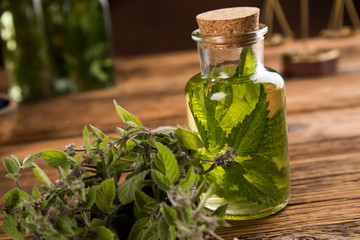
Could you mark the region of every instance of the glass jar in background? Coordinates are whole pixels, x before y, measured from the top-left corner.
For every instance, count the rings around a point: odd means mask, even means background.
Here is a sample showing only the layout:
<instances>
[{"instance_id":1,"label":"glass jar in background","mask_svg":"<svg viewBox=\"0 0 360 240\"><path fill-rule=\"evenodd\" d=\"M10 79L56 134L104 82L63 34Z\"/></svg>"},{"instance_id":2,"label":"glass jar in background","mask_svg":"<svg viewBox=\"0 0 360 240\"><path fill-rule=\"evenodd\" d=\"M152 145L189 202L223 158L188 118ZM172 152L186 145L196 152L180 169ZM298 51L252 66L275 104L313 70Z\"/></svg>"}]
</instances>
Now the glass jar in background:
<instances>
[{"instance_id":1,"label":"glass jar in background","mask_svg":"<svg viewBox=\"0 0 360 240\"><path fill-rule=\"evenodd\" d=\"M71 81L71 89L74 91L80 91L97 89L114 86L114 62L112 54L111 29L109 6L107 0L79 0L75 1L71 0L64 0L63 8L66 19L65 29L66 43L64 51L64 57Z\"/></svg>"},{"instance_id":2,"label":"glass jar in background","mask_svg":"<svg viewBox=\"0 0 360 240\"><path fill-rule=\"evenodd\" d=\"M55 89L57 76L51 70L54 69L51 56L49 53L49 41L44 36L44 26L42 25L43 19L34 6L35 1L29 0L18 1L6 0L1 1L1 36L3 43L3 49L4 63L7 71L10 84L9 94L17 101L39 99L52 96L58 92L63 92L65 89Z\"/></svg>"},{"instance_id":3,"label":"glass jar in background","mask_svg":"<svg viewBox=\"0 0 360 240\"><path fill-rule=\"evenodd\" d=\"M107 0L25 0L19 1L3 0L1 4L1 37L3 41L3 52L5 65L10 83L9 94L18 101L24 101L44 98L71 91L82 91L98 89L114 86L114 63L112 52L110 16Z\"/></svg>"}]
</instances>

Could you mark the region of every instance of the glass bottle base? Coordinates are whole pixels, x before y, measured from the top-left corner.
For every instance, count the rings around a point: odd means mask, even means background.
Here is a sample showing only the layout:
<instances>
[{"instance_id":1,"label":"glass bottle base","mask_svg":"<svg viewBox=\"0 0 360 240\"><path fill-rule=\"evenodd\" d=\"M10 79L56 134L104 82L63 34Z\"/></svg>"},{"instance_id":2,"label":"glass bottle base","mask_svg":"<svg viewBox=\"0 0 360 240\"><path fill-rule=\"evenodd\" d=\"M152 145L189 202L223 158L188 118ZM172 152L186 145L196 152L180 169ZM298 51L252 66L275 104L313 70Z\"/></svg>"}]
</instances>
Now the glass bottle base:
<instances>
[{"instance_id":1,"label":"glass bottle base","mask_svg":"<svg viewBox=\"0 0 360 240\"><path fill-rule=\"evenodd\" d=\"M290 197L287 200L282 203L275 206L268 207L264 207L263 205L256 206L242 205L229 205L227 211L227 212L224 218L227 220L249 220L262 218L276 213L280 211L286 207L289 201ZM214 206L208 205L206 206L205 207L205 211L210 214L220 205Z\"/></svg>"}]
</instances>

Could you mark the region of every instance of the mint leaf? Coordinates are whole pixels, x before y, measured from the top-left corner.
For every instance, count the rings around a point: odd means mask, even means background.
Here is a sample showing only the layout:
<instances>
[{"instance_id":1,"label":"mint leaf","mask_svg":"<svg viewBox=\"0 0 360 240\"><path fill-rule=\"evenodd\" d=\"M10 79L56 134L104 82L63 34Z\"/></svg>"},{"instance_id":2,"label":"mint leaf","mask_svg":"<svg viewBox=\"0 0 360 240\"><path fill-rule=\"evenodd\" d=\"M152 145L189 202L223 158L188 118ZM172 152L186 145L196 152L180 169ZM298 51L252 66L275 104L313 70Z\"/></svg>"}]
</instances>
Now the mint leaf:
<instances>
[{"instance_id":1,"label":"mint leaf","mask_svg":"<svg viewBox=\"0 0 360 240\"><path fill-rule=\"evenodd\" d=\"M195 179L195 173L194 168L192 165L188 170L185 176L185 178L181 179L179 184L183 190L189 190L191 186L193 186Z\"/></svg>"},{"instance_id":2,"label":"mint leaf","mask_svg":"<svg viewBox=\"0 0 360 240\"><path fill-rule=\"evenodd\" d=\"M99 129L95 127L90 124L90 126L92 129L96 137L102 139L106 137L104 133Z\"/></svg>"},{"instance_id":3,"label":"mint leaf","mask_svg":"<svg viewBox=\"0 0 360 240\"><path fill-rule=\"evenodd\" d=\"M69 156L65 153L61 151L55 150L46 150L42 152L42 157L44 160L50 167L57 168L60 166L61 168L65 169L70 165L74 163L76 163L76 161L74 160Z\"/></svg>"},{"instance_id":4,"label":"mint leaf","mask_svg":"<svg viewBox=\"0 0 360 240\"><path fill-rule=\"evenodd\" d=\"M191 131L182 128L178 128L175 130L175 134L180 144L188 149L192 150L196 150L200 148L204 147L204 145L198 135Z\"/></svg>"},{"instance_id":5,"label":"mint leaf","mask_svg":"<svg viewBox=\"0 0 360 240\"><path fill-rule=\"evenodd\" d=\"M158 227L159 239L162 240L175 240L175 227L168 224L164 216L158 220L159 222Z\"/></svg>"},{"instance_id":6,"label":"mint leaf","mask_svg":"<svg viewBox=\"0 0 360 240\"><path fill-rule=\"evenodd\" d=\"M189 107L195 122L197 129L202 140L206 148L212 151L219 151L224 147L226 134L219 125L219 123L216 117L217 112L215 111L220 111L225 108L217 107L218 101L213 100L213 93L216 94L218 89L214 87L214 83L205 80L196 82L196 85L189 89Z\"/></svg>"},{"instance_id":7,"label":"mint leaf","mask_svg":"<svg viewBox=\"0 0 360 240\"><path fill-rule=\"evenodd\" d=\"M89 133L87 127L85 126L83 130L83 134L84 144L86 151L87 154L89 154L90 150L90 144Z\"/></svg>"},{"instance_id":8,"label":"mint leaf","mask_svg":"<svg viewBox=\"0 0 360 240\"><path fill-rule=\"evenodd\" d=\"M232 102L228 110L224 116L220 121L220 125L224 131L229 134L234 127L240 122L241 123L247 115L249 115L255 107L258 101L260 89L259 85L252 82L246 82L248 83L236 84L232 84L232 89L229 91L232 96Z\"/></svg>"},{"instance_id":9,"label":"mint leaf","mask_svg":"<svg viewBox=\"0 0 360 240\"><path fill-rule=\"evenodd\" d=\"M232 162L228 164L228 166L224 167L225 173L223 181L224 185L223 191L227 196L236 195L244 198L250 201L255 202L260 204L269 203L275 203L279 201L280 195L279 190L272 179L267 173L260 171L252 169L248 170L242 167L240 163L236 162Z\"/></svg>"},{"instance_id":10,"label":"mint leaf","mask_svg":"<svg viewBox=\"0 0 360 240\"><path fill-rule=\"evenodd\" d=\"M95 189L96 193L95 202L96 206L102 211L107 213L111 213L115 208L113 205L113 201L115 197L115 185L114 180L113 178L103 181L100 185L100 186Z\"/></svg>"},{"instance_id":11,"label":"mint leaf","mask_svg":"<svg viewBox=\"0 0 360 240\"><path fill-rule=\"evenodd\" d=\"M14 239L19 240L23 240L24 238L24 234L21 228L18 223L15 215L8 215L6 216L5 216L2 223L2 227L5 232Z\"/></svg>"},{"instance_id":12,"label":"mint leaf","mask_svg":"<svg viewBox=\"0 0 360 240\"><path fill-rule=\"evenodd\" d=\"M100 226L95 229L96 236L95 240L114 240L115 238L115 234L109 229L103 226Z\"/></svg>"},{"instance_id":13,"label":"mint leaf","mask_svg":"<svg viewBox=\"0 0 360 240\"><path fill-rule=\"evenodd\" d=\"M87 189L86 196L86 200L84 204L82 204L83 209L84 208L88 208L92 207L96 200L96 191L94 187L93 187L88 190Z\"/></svg>"},{"instance_id":14,"label":"mint leaf","mask_svg":"<svg viewBox=\"0 0 360 240\"><path fill-rule=\"evenodd\" d=\"M58 231L61 235L66 236L70 236L74 234L74 232L71 226L71 221L64 216L60 216L58 219L57 224Z\"/></svg>"},{"instance_id":15,"label":"mint leaf","mask_svg":"<svg viewBox=\"0 0 360 240\"><path fill-rule=\"evenodd\" d=\"M10 158L5 157L3 162L7 172L10 174L15 174L17 172L18 168L15 162Z\"/></svg>"},{"instance_id":16,"label":"mint leaf","mask_svg":"<svg viewBox=\"0 0 360 240\"><path fill-rule=\"evenodd\" d=\"M259 149L258 153L270 160L274 156L278 156L287 155L287 135L286 122L285 109L281 107L269 120L265 131L261 146Z\"/></svg>"},{"instance_id":17,"label":"mint leaf","mask_svg":"<svg viewBox=\"0 0 360 240\"><path fill-rule=\"evenodd\" d=\"M135 191L134 195L136 207L140 210L146 212L152 211L158 204L154 199L143 192L141 191Z\"/></svg>"},{"instance_id":18,"label":"mint leaf","mask_svg":"<svg viewBox=\"0 0 360 240\"><path fill-rule=\"evenodd\" d=\"M158 224L159 226L158 222L153 222L146 230L144 233L143 239L146 240L158 240L159 238L159 236L157 236L161 233L158 233Z\"/></svg>"},{"instance_id":19,"label":"mint leaf","mask_svg":"<svg viewBox=\"0 0 360 240\"><path fill-rule=\"evenodd\" d=\"M191 224L190 223L192 216L192 209L191 205L187 205L187 206L180 207L179 211L180 211L182 221L186 222L187 224Z\"/></svg>"},{"instance_id":20,"label":"mint leaf","mask_svg":"<svg viewBox=\"0 0 360 240\"><path fill-rule=\"evenodd\" d=\"M176 224L177 219L178 221L177 214L176 210L169 206L165 203L162 203L162 211L164 215L164 217L168 225L173 226L177 225Z\"/></svg>"},{"instance_id":21,"label":"mint leaf","mask_svg":"<svg viewBox=\"0 0 360 240\"><path fill-rule=\"evenodd\" d=\"M16 207L20 202L24 200L28 200L29 196L26 192L20 189L16 188L13 189L7 192L3 198L3 201L6 202L9 207Z\"/></svg>"},{"instance_id":22,"label":"mint leaf","mask_svg":"<svg viewBox=\"0 0 360 240\"><path fill-rule=\"evenodd\" d=\"M30 164L32 163L36 160L41 157L43 153L41 152L30 156L27 156L23 161L23 167L26 168L32 165Z\"/></svg>"},{"instance_id":23,"label":"mint leaf","mask_svg":"<svg viewBox=\"0 0 360 240\"><path fill-rule=\"evenodd\" d=\"M239 156L246 156L252 153L256 153L257 152L262 141L267 124L268 120L267 116L269 112L267 109L269 103L266 100L266 94L264 86L260 83L260 94L258 102L253 110L250 115L246 116L243 122L234 127L228 137L228 144L235 149Z\"/></svg>"},{"instance_id":24,"label":"mint leaf","mask_svg":"<svg viewBox=\"0 0 360 240\"><path fill-rule=\"evenodd\" d=\"M39 180L49 186L52 186L53 185L51 181L47 175L45 173L39 166L34 163L32 163L33 169L33 171L38 180Z\"/></svg>"},{"instance_id":25,"label":"mint leaf","mask_svg":"<svg viewBox=\"0 0 360 240\"><path fill-rule=\"evenodd\" d=\"M119 116L120 116L124 123L131 122L135 123L138 127L142 127L142 125L139 119L133 115L128 112L117 104L115 100L114 99L114 104L117 112Z\"/></svg>"},{"instance_id":26,"label":"mint leaf","mask_svg":"<svg viewBox=\"0 0 360 240\"><path fill-rule=\"evenodd\" d=\"M240 61L236 69L235 77L241 77L248 76L255 73L257 64L257 60L254 52L253 51L251 46L246 46L248 47L244 47L240 55Z\"/></svg>"},{"instance_id":27,"label":"mint leaf","mask_svg":"<svg viewBox=\"0 0 360 240\"><path fill-rule=\"evenodd\" d=\"M157 170L153 169L151 169L151 174L152 178L156 184L158 188L159 188L164 191L166 191L170 190L170 186L172 185L172 181L171 180L168 176Z\"/></svg>"},{"instance_id":28,"label":"mint leaf","mask_svg":"<svg viewBox=\"0 0 360 240\"><path fill-rule=\"evenodd\" d=\"M117 195L120 201L123 205L125 205L133 201L134 201L134 192L141 189L143 187L143 183L142 182L147 174L149 173L149 169L145 171L141 172L126 179L123 183L119 185L117 191Z\"/></svg>"},{"instance_id":29,"label":"mint leaf","mask_svg":"<svg viewBox=\"0 0 360 240\"><path fill-rule=\"evenodd\" d=\"M128 239L131 240L142 240L147 227L151 224L151 220L149 217L145 217L136 221L136 222L131 229L130 234Z\"/></svg>"},{"instance_id":30,"label":"mint leaf","mask_svg":"<svg viewBox=\"0 0 360 240\"><path fill-rule=\"evenodd\" d=\"M32 190L32 194L31 198L32 200L41 199L41 194L37 186L34 186Z\"/></svg>"},{"instance_id":31,"label":"mint leaf","mask_svg":"<svg viewBox=\"0 0 360 240\"><path fill-rule=\"evenodd\" d=\"M225 204L224 204L220 206L211 214L212 216L225 217L227 208L228 207L228 203L227 203Z\"/></svg>"},{"instance_id":32,"label":"mint leaf","mask_svg":"<svg viewBox=\"0 0 360 240\"><path fill-rule=\"evenodd\" d=\"M162 144L156 141L155 146L157 147L158 151L156 155L155 161L153 161L152 168L153 169L158 171L169 178L172 184L178 179L179 175L179 167L176 159L174 155L167 147Z\"/></svg>"}]
</instances>

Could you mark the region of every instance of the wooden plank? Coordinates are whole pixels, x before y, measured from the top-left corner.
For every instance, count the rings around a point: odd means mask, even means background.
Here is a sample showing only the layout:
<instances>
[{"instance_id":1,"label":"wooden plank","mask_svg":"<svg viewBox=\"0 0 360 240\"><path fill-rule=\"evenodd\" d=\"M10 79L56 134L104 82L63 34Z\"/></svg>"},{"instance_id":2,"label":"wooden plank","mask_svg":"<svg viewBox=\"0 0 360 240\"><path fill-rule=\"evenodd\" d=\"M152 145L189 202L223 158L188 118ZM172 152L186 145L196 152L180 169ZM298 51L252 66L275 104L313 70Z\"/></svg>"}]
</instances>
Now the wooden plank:
<instances>
[{"instance_id":1,"label":"wooden plank","mask_svg":"<svg viewBox=\"0 0 360 240\"><path fill-rule=\"evenodd\" d=\"M331 225L336 226L333 230L335 230L333 236L341 236L343 231L342 224L347 223L352 224L356 224L356 226L351 233L351 237L360 239L360 234L359 230L360 222L360 198L345 201L341 200L324 201L306 204L292 205L287 206L284 210L272 216L257 220L241 221L229 221L231 227L218 229L217 233L226 239L232 239L244 235L251 234L256 239L263 239L262 236L270 233L273 235L289 234L304 229L308 229L312 235L323 228L323 226Z\"/></svg>"}]
</instances>

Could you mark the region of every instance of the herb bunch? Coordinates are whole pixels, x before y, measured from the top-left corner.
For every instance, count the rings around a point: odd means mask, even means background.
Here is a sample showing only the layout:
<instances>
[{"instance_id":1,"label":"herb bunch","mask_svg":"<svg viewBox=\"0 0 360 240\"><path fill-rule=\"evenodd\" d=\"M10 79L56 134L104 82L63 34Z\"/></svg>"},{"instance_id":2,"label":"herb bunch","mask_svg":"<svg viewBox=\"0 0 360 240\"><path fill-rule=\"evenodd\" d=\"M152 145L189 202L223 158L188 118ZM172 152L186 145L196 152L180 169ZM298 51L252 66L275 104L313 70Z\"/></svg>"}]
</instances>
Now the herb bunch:
<instances>
[{"instance_id":1,"label":"herb bunch","mask_svg":"<svg viewBox=\"0 0 360 240\"><path fill-rule=\"evenodd\" d=\"M221 239L214 231L220 225L228 225L223 219L227 205L222 205L209 216L203 211L206 200L212 193L213 186L206 183L203 177L210 169L203 169L201 161L210 161L213 165L212 170L218 166L225 166L233 161L234 150L230 149L211 160L202 159L199 153L205 147L200 138L193 132L183 128L161 127L153 131L144 127L140 120L113 102L117 112L125 124L125 128L117 128L118 136L107 136L99 129L90 125L91 132L86 126L83 131L84 145L79 147L73 144L68 145L64 151L54 150L46 150L21 160L14 156L4 158L4 164L8 173L6 176L15 180L17 187L9 191L3 198L5 205L0 207L1 213L4 217L2 226L5 232L14 239L23 239L27 234L36 239L101 239L105 240L120 239L168 240L173 239L206 239L210 236ZM44 185L34 186L31 192L21 187L20 176L25 169L31 169L35 175ZM60 177L53 182L35 162L42 158L48 166L57 169Z\"/></svg>"}]
</instances>

